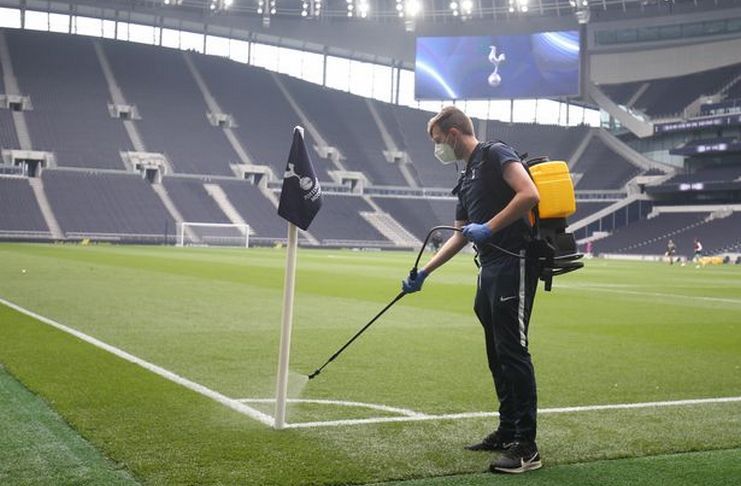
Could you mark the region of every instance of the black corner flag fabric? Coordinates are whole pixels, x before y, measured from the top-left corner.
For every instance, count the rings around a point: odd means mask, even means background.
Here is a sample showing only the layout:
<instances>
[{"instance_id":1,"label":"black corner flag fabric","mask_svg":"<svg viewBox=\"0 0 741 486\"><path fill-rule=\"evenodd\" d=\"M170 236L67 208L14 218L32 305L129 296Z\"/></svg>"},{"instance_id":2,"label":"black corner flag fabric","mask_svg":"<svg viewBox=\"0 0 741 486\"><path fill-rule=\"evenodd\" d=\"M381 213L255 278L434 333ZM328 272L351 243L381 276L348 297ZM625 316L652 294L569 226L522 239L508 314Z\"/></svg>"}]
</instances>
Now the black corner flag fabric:
<instances>
[{"instance_id":1,"label":"black corner flag fabric","mask_svg":"<svg viewBox=\"0 0 741 486\"><path fill-rule=\"evenodd\" d=\"M322 205L321 189L306 148L301 130L297 127L294 131L293 140L284 176L278 211L279 215L303 230L307 230Z\"/></svg>"}]
</instances>

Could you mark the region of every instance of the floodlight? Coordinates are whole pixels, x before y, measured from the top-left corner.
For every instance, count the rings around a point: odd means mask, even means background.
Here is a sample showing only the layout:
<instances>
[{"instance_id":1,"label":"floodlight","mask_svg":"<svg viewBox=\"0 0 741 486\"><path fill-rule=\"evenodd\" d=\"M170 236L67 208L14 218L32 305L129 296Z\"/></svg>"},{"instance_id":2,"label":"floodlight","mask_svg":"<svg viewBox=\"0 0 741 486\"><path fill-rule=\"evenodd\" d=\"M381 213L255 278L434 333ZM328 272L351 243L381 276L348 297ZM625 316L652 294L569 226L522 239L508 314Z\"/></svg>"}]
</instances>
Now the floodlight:
<instances>
[{"instance_id":1,"label":"floodlight","mask_svg":"<svg viewBox=\"0 0 741 486\"><path fill-rule=\"evenodd\" d=\"M417 16L417 15L421 10L421 3L417 0L406 0L405 8L405 12L407 16L413 17Z\"/></svg>"}]
</instances>

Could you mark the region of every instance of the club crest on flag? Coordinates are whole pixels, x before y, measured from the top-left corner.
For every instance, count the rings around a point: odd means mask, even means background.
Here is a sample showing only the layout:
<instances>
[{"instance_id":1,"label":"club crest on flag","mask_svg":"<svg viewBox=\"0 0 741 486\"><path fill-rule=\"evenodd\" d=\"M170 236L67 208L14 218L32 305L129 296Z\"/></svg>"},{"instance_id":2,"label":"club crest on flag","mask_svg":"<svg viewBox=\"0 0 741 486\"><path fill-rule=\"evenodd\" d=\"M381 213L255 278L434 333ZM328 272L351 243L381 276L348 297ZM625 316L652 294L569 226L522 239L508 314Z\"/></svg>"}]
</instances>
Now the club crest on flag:
<instances>
[{"instance_id":1,"label":"club crest on flag","mask_svg":"<svg viewBox=\"0 0 741 486\"><path fill-rule=\"evenodd\" d=\"M284 180L291 177L295 177L298 179L300 188L308 193L304 195L304 198L313 201L320 197L321 194L318 180L303 176L295 173L294 164L289 162L288 167L284 175Z\"/></svg>"},{"instance_id":2,"label":"club crest on flag","mask_svg":"<svg viewBox=\"0 0 741 486\"><path fill-rule=\"evenodd\" d=\"M322 203L321 187L317 178L304 141L302 128L296 127L291 148L284 175L278 211L279 215L303 230L307 230L320 208Z\"/></svg>"}]
</instances>

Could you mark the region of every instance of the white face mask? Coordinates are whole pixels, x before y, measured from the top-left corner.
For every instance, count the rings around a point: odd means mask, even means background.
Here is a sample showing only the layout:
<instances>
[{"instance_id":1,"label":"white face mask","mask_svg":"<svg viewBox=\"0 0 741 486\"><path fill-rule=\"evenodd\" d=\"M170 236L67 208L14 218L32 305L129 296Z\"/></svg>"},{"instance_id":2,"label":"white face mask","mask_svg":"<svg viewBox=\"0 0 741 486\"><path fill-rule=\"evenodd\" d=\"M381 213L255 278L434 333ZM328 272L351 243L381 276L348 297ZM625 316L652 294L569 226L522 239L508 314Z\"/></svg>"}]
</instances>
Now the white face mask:
<instances>
[{"instance_id":1,"label":"white face mask","mask_svg":"<svg viewBox=\"0 0 741 486\"><path fill-rule=\"evenodd\" d=\"M455 154L453 148L449 144L445 143L437 143L435 144L434 155L442 164L446 165L450 164L454 162L458 159Z\"/></svg>"}]
</instances>

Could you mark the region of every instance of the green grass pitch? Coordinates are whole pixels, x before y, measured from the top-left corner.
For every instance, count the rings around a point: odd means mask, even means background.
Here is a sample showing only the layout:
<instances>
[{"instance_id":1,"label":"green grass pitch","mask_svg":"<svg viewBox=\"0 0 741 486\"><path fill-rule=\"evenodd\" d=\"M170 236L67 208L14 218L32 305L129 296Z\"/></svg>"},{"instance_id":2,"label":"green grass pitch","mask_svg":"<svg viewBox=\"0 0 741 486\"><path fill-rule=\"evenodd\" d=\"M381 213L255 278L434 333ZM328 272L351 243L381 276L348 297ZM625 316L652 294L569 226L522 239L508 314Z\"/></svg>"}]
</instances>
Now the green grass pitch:
<instances>
[{"instance_id":1,"label":"green grass pitch","mask_svg":"<svg viewBox=\"0 0 741 486\"><path fill-rule=\"evenodd\" d=\"M275 431L216 402L0 304L0 365L97 449L104 468L117 480L161 484L354 484L439 477L433 484L484 484L490 455L463 451L462 446L488 433L497 423L494 417L480 417L307 427ZM234 399L244 399L256 409L272 415L272 404L256 401L274 396L285 254L282 250L2 244L0 248L0 297L66 325ZM704 267L589 260L584 270L555 279L553 292L538 291L530 333L541 409L741 396L741 266ZM427 279L423 292L405 297L309 384L300 377L313 371L395 295L415 256L407 252L356 252L301 249L299 253L289 396L306 400L336 400L404 409L408 413L435 415L495 411L497 405L486 363L482 331L471 309L477 273L469 255L461 255ZM741 401L540 414L538 440L546 468L528 475L541 481L583 481L616 473L616 483L637 481L641 472L653 470L677 482L696 483L698 469L706 469L712 482L732 484L741 472L738 459L741 442ZM288 412L289 424L401 416L397 411L322 403L291 403ZM26 448L7 445L0 447L0 482L41 483L38 454L24 462ZM43 442L45 435L27 432L25 414L4 414L7 429ZM43 469L63 484L70 475L69 466ZM17 398L18 407L36 410L26 399ZM92 451L77 461L96 461ZM19 396L9 384L4 393Z\"/></svg>"}]
</instances>

